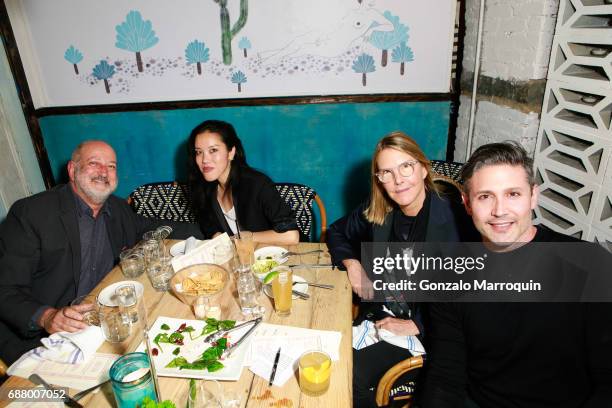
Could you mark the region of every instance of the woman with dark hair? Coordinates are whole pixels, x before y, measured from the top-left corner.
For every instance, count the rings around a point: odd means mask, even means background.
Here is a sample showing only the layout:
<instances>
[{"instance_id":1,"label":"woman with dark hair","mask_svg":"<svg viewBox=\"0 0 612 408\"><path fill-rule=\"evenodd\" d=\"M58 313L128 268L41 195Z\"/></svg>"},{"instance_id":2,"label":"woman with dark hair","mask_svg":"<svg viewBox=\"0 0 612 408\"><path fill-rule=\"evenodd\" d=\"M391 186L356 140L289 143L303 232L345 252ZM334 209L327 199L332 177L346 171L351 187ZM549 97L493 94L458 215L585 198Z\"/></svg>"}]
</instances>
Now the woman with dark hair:
<instances>
[{"instance_id":1,"label":"woman with dark hair","mask_svg":"<svg viewBox=\"0 0 612 408\"><path fill-rule=\"evenodd\" d=\"M201 229L207 239L224 232L233 235L240 231L252 231L255 242L291 245L299 243L299 234L294 214L278 193L272 180L264 174L248 166L242 143L231 124L217 120L208 120L193 128L188 141L189 163L188 161L189 182L192 193L194 210Z\"/></svg>"},{"instance_id":2,"label":"woman with dark hair","mask_svg":"<svg viewBox=\"0 0 612 408\"><path fill-rule=\"evenodd\" d=\"M363 299L373 299L373 290L370 278L361 265L361 242L399 242L411 244L422 242L447 242L468 241L476 239L475 231L460 202L441 197L437 192L432 179L430 163L417 143L402 132L393 132L379 140L372 157L371 166L371 198L348 215L334 222L328 231L328 244L333 263L341 269L346 269L353 291ZM396 363L412 356L407 349L381 341L354 351L353 377L354 403L356 407L376 406L374 401L376 385L383 374ZM362 303L354 326L366 320L373 322L377 330L384 329L398 336L416 336L422 339L425 311L416 304L403 301Z\"/></svg>"}]
</instances>

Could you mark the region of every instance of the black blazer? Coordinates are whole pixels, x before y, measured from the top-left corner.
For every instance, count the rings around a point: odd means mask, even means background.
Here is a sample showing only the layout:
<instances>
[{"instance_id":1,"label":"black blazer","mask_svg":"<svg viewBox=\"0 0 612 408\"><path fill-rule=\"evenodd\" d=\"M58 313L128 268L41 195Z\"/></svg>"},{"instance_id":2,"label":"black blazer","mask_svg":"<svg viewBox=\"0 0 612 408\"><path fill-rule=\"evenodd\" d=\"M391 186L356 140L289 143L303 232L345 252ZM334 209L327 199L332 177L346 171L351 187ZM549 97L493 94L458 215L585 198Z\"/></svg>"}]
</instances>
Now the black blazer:
<instances>
[{"instance_id":1,"label":"black blazer","mask_svg":"<svg viewBox=\"0 0 612 408\"><path fill-rule=\"evenodd\" d=\"M242 168L232 186L232 195L237 218L238 227L242 230L254 232L272 230L280 233L292 230L298 230L295 214L281 197L271 179L264 174L251 168ZM216 233L223 232L233 235L231 230L223 214L216 197L216 189L212 189L205 198L211 209L198 211L200 227L205 237L210 238Z\"/></svg>"},{"instance_id":2,"label":"black blazer","mask_svg":"<svg viewBox=\"0 0 612 408\"><path fill-rule=\"evenodd\" d=\"M327 233L327 241L333 264L342 270L346 269L342 263L344 259L361 259L361 242L387 242L392 241L392 229L394 218L400 210L396 208L387 215L382 226L371 224L363 214L369 203L364 202L349 214L335 221L330 227ZM430 207L426 230L426 242L462 242L480 241L480 237L475 229L471 220L460 203L449 198L433 193L429 193Z\"/></svg>"},{"instance_id":3,"label":"black blazer","mask_svg":"<svg viewBox=\"0 0 612 408\"><path fill-rule=\"evenodd\" d=\"M32 329L30 322L33 315L42 306L63 307L75 298L79 281L81 265L80 242L75 199L69 185L64 185L15 202L0 227L0 314L0 359L10 362L37 343L44 333ZM174 228L173 237L201 236L195 224L177 223L147 218L135 214L126 201L112 194L106 201L110 215L107 219L107 228L115 264L122 249L137 244L143 233L160 225L170 225Z\"/></svg>"}]
</instances>

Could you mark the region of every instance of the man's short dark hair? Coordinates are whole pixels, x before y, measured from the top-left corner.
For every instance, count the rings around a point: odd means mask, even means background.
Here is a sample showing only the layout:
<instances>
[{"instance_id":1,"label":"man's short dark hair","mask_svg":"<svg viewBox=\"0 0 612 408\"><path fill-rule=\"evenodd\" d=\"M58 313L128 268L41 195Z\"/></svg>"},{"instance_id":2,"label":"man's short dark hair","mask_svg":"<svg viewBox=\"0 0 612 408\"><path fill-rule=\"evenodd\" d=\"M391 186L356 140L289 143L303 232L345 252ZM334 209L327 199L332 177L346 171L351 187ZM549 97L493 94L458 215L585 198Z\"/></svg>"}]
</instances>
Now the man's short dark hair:
<instances>
[{"instance_id":1,"label":"man's short dark hair","mask_svg":"<svg viewBox=\"0 0 612 408\"><path fill-rule=\"evenodd\" d=\"M502 165L519 166L523 168L527 175L527 180L530 186L535 186L535 180L533 166L533 161L528 155L524 148L519 143L511 141L487 144L479 147L476 151L474 151L469 159L462 169L461 176L463 180L465 192L469 191L469 182L475 172L486 166L495 165Z\"/></svg>"}]
</instances>

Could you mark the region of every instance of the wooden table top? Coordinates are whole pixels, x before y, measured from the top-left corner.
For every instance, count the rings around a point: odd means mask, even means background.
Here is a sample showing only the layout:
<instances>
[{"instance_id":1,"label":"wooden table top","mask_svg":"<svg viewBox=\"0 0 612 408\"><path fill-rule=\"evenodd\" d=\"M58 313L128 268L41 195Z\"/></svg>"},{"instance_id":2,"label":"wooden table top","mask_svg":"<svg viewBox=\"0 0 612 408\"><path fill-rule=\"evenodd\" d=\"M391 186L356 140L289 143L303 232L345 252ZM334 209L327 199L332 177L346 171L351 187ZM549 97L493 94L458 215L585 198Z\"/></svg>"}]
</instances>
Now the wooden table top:
<instances>
[{"instance_id":1,"label":"wooden table top","mask_svg":"<svg viewBox=\"0 0 612 408\"><path fill-rule=\"evenodd\" d=\"M323 396L311 397L301 394L296 375L288 380L283 387L268 387L267 381L254 375L246 366L238 382L220 382L224 391L233 391L241 395L241 407L347 407L352 405L352 339L351 316L351 286L345 273L329 268L315 268L300 267L293 271L308 281L335 285L333 290L309 287L310 300L294 300L290 317L280 317L275 314L272 301L263 295L258 299L266 308L264 322L306 328L338 331L342 333L340 348L340 360L333 363L332 375L329 389ZM160 315L194 320L193 311L169 292L156 292L144 273L135 279L144 285L144 297L150 324ZM178 408L187 404L188 379L159 377L162 399L171 399ZM330 258L325 244L313 243L300 243L287 249L298 252L321 248L323 253L291 257L286 264L330 264ZM233 279L221 296L222 319L243 320L235 293L235 285ZM142 333L134 333L126 341L116 344L104 342L98 352L122 354L135 350L142 340ZM80 402L87 406L98 407L116 406L110 385L106 385L101 391L83 398ZM98 285L92 292L96 294L110 284L124 279L119 267L115 267ZM13 388L29 388L33 386L28 380L18 377L10 377L0 389L0 393ZM0 401L0 407L5 406L8 401ZM72 390L71 395L77 391Z\"/></svg>"}]
</instances>

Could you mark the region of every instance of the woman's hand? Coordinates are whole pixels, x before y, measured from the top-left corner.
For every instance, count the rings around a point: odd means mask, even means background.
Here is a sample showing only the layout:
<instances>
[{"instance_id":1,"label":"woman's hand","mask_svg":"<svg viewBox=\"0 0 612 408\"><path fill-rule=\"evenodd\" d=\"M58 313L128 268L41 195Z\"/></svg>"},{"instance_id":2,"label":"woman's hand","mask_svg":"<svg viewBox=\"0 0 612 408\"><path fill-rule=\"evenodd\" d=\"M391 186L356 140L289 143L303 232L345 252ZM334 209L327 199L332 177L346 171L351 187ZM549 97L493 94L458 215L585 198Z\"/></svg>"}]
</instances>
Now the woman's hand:
<instances>
[{"instance_id":1,"label":"woman's hand","mask_svg":"<svg viewBox=\"0 0 612 408\"><path fill-rule=\"evenodd\" d=\"M362 299L368 300L373 298L373 287L371 282L361 264L357 259L344 259L343 263L346 268L348 277L354 292Z\"/></svg>"},{"instance_id":2,"label":"woman's hand","mask_svg":"<svg viewBox=\"0 0 612 408\"><path fill-rule=\"evenodd\" d=\"M396 335L416 335L421 334L417 326L413 320L409 320L401 319L393 317L387 317L374 323L378 329L384 329Z\"/></svg>"}]
</instances>

